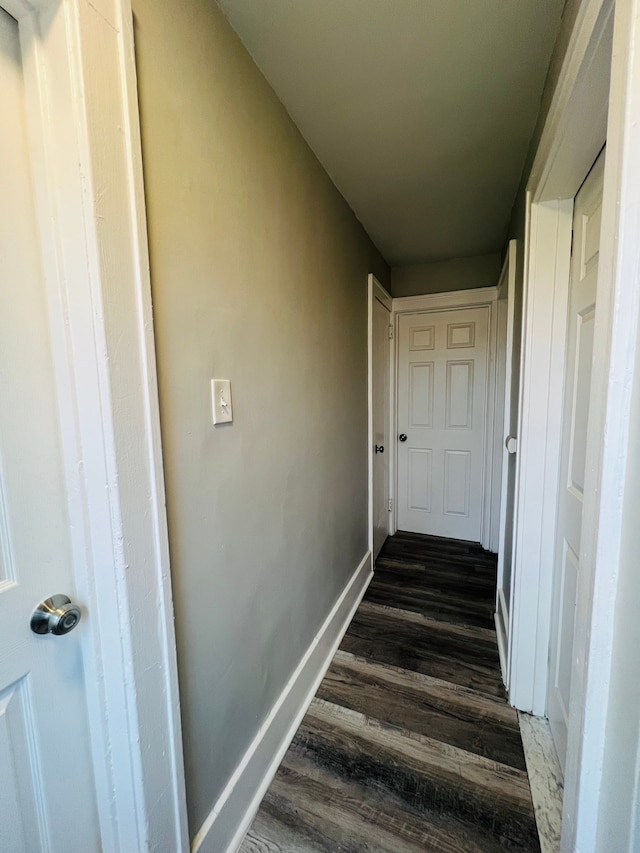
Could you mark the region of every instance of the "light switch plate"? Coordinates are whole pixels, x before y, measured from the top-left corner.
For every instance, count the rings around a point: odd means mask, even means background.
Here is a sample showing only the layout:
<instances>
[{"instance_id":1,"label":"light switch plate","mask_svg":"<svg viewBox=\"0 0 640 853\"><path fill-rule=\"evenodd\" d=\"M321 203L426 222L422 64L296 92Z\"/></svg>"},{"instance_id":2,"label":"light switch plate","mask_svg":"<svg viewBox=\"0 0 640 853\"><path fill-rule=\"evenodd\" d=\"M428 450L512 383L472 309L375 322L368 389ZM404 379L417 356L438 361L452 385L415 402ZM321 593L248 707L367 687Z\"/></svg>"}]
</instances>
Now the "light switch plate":
<instances>
[{"instance_id":1,"label":"light switch plate","mask_svg":"<svg viewBox=\"0 0 640 853\"><path fill-rule=\"evenodd\" d=\"M213 423L214 425L232 422L233 418L232 412L231 389L229 380L212 379L211 383L212 391L212 401Z\"/></svg>"}]
</instances>

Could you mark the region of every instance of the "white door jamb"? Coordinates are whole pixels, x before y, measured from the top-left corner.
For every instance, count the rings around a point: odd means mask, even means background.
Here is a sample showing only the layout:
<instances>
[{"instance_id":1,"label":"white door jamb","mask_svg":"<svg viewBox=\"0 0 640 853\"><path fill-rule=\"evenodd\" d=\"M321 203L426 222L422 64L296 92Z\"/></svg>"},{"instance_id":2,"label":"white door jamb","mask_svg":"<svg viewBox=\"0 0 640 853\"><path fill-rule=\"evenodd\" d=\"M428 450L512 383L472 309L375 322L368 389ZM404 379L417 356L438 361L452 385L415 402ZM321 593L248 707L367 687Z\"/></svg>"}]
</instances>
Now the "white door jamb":
<instances>
[{"instance_id":1,"label":"white door jamb","mask_svg":"<svg viewBox=\"0 0 640 853\"><path fill-rule=\"evenodd\" d=\"M374 544L373 540L374 518L373 464L374 454L373 401L373 308L374 299L378 298L388 309L392 318L392 298L373 273L368 274L368 341L367 345L368 359L368 437L367 445L368 451L368 528L369 552L374 555ZM389 495L393 506L395 506L394 493L392 486L394 480L393 471L393 454L390 454L389 465ZM393 365L391 362L390 375L390 400L393 400ZM390 402L390 429L393 430L393 408ZM395 532L390 519L389 528L390 535ZM391 345L390 350L392 359L393 348ZM395 434L391 431L391 442Z\"/></svg>"},{"instance_id":2,"label":"white door jamb","mask_svg":"<svg viewBox=\"0 0 640 853\"><path fill-rule=\"evenodd\" d=\"M83 656L101 834L105 853L169 849L186 853L188 846L176 664L161 451L131 8L129 0L0 0L0 4L18 21L24 60L25 96L31 161L37 177L35 185L61 428L73 558L78 594L87 612L84 622Z\"/></svg>"}]
</instances>

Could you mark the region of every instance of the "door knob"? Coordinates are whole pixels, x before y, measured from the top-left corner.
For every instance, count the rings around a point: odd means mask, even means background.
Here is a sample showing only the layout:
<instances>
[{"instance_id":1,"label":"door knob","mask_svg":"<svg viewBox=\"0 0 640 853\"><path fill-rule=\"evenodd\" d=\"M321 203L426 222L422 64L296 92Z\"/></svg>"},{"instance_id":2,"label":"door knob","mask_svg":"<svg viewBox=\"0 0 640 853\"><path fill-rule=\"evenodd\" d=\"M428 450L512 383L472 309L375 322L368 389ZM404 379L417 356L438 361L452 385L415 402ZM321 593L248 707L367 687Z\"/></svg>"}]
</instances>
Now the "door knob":
<instances>
[{"instance_id":1,"label":"door knob","mask_svg":"<svg viewBox=\"0 0 640 853\"><path fill-rule=\"evenodd\" d=\"M517 450L517 439L509 434L505 439L505 446L509 454L514 454Z\"/></svg>"},{"instance_id":2,"label":"door knob","mask_svg":"<svg viewBox=\"0 0 640 853\"><path fill-rule=\"evenodd\" d=\"M81 618L81 612L80 607L72 602L67 595L57 594L40 603L33 612L30 624L32 631L37 634L46 634L63 635L68 633L75 628Z\"/></svg>"},{"instance_id":3,"label":"door knob","mask_svg":"<svg viewBox=\"0 0 640 853\"><path fill-rule=\"evenodd\" d=\"M407 438L407 435L403 433L399 435L399 441L402 442L406 442Z\"/></svg>"},{"instance_id":4,"label":"door knob","mask_svg":"<svg viewBox=\"0 0 640 853\"><path fill-rule=\"evenodd\" d=\"M375 453L384 453L384 446L382 445L377 445L376 443L375 448Z\"/></svg>"}]
</instances>

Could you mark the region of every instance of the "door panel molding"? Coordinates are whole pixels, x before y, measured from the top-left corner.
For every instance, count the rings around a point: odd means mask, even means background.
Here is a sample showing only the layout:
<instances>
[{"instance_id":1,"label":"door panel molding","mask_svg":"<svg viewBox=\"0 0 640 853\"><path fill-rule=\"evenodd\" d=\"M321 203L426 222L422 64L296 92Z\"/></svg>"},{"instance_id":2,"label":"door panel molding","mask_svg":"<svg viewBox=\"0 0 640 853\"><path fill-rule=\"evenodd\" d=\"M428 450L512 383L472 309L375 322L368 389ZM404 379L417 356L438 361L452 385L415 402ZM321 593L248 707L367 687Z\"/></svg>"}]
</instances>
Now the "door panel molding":
<instances>
[{"instance_id":1,"label":"door panel molding","mask_svg":"<svg viewBox=\"0 0 640 853\"><path fill-rule=\"evenodd\" d=\"M25 102L39 226L64 459L74 576L89 615L83 630L83 655L102 844L105 853L167 848L186 853L188 846L179 706L158 407L131 8L128 0L0 0L0 4L18 21L24 62Z\"/></svg>"},{"instance_id":2,"label":"door panel molding","mask_svg":"<svg viewBox=\"0 0 640 853\"><path fill-rule=\"evenodd\" d=\"M568 293L568 312L562 408L563 416L556 526L550 648L550 668L547 703L547 713L561 765L565 765L574 627L575 593L579 584L586 581L580 560L584 481L593 343L593 325L598 271L597 256L600 232L589 238L592 263L587 267L584 262L584 248L592 216L599 223L600 218L605 154L601 153L575 199L573 219L573 242ZM582 319L585 314L592 317L590 333L586 338L581 335ZM571 594L567 594L566 579L572 577Z\"/></svg>"}]
</instances>

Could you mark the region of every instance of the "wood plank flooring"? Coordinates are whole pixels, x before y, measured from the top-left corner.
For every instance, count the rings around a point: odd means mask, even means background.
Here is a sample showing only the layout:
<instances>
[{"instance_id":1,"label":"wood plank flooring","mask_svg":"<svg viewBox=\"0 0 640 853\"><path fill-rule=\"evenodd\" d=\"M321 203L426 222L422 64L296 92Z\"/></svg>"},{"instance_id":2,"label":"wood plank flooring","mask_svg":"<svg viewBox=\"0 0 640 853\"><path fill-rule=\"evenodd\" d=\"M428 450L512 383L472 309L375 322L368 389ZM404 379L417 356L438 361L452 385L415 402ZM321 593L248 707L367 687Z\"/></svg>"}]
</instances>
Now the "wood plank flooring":
<instances>
[{"instance_id":1,"label":"wood plank flooring","mask_svg":"<svg viewBox=\"0 0 640 853\"><path fill-rule=\"evenodd\" d=\"M501 851L540 852L517 715L507 703L501 679L493 619L496 572L495 558L475 544L399 532L387 541L377 561L374 578L256 816L240 853L497 853Z\"/></svg>"}]
</instances>

